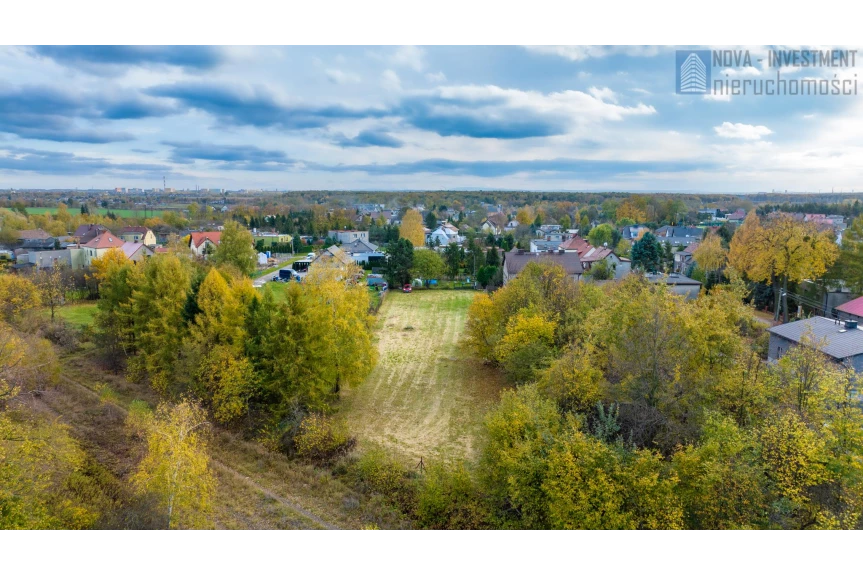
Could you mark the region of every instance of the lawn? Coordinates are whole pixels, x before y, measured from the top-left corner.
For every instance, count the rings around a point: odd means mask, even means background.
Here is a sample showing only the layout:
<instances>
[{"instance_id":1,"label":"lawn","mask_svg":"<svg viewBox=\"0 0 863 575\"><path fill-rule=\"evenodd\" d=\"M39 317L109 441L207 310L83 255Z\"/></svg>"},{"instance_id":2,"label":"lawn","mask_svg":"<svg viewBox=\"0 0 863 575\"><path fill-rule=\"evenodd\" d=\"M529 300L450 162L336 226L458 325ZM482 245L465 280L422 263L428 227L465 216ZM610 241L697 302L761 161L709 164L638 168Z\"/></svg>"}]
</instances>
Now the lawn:
<instances>
[{"instance_id":1,"label":"lawn","mask_svg":"<svg viewBox=\"0 0 863 575\"><path fill-rule=\"evenodd\" d=\"M499 373L471 356L464 346L463 337L468 308L475 295L473 291L439 290L429 291L419 290L408 295L394 290L388 294L379 312L377 343L380 357L377 365L364 383L354 389L346 391L340 413L359 440L361 450L377 444L394 451L410 462L460 458L473 458L477 450L477 438L486 410L497 401L503 382Z\"/></svg>"},{"instance_id":2,"label":"lawn","mask_svg":"<svg viewBox=\"0 0 863 575\"><path fill-rule=\"evenodd\" d=\"M71 325L82 327L92 325L97 308L96 303L81 303L79 304L72 304L59 307L55 309L55 317L61 318ZM44 309L42 313L47 317L50 317L50 309Z\"/></svg>"},{"instance_id":3,"label":"lawn","mask_svg":"<svg viewBox=\"0 0 863 575\"><path fill-rule=\"evenodd\" d=\"M95 208L90 208L92 214L106 215L109 211L115 214L119 217L126 218L145 217L145 213L144 209L125 209ZM44 207L26 207L27 213L31 215L55 214L58 208ZM146 211L146 216L151 217L162 214L163 208L148 208ZM74 208L68 208L71 214L76 211Z\"/></svg>"}]
</instances>

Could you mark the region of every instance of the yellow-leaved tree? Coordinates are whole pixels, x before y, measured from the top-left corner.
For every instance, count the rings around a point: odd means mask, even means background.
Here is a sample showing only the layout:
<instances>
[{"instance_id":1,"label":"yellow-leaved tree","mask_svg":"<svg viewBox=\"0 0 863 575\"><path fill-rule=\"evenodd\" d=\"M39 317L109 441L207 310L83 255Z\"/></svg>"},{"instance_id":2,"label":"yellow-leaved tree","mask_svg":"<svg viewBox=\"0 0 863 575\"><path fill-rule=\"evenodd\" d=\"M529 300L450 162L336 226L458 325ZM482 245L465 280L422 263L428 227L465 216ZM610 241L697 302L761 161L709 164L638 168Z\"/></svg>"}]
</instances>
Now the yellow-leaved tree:
<instances>
[{"instance_id":1,"label":"yellow-leaved tree","mask_svg":"<svg viewBox=\"0 0 863 575\"><path fill-rule=\"evenodd\" d=\"M154 496L160 504L168 529L176 527L197 528L208 525L207 515L215 488L215 480L209 467L209 458L205 433L207 424L203 410L187 399L175 406L160 404L155 413L142 417L138 414L128 422L144 434L148 449L131 480L138 493Z\"/></svg>"},{"instance_id":2,"label":"yellow-leaved tree","mask_svg":"<svg viewBox=\"0 0 863 575\"><path fill-rule=\"evenodd\" d=\"M819 231L814 223L797 220L790 214L784 213L772 214L763 221L753 210L732 238L729 253L729 264L754 281L764 281L774 286L775 302L774 320L778 320L782 303L783 321L788 322L787 297L781 298L782 292L787 293L789 281L794 282L821 277L837 258L840 251L834 240L832 230Z\"/></svg>"},{"instance_id":3,"label":"yellow-leaved tree","mask_svg":"<svg viewBox=\"0 0 863 575\"><path fill-rule=\"evenodd\" d=\"M411 209L406 212L402 219L399 230L401 238L407 239L412 243L414 247L422 247L425 243L425 236L423 220L419 212Z\"/></svg>"},{"instance_id":4,"label":"yellow-leaved tree","mask_svg":"<svg viewBox=\"0 0 863 575\"><path fill-rule=\"evenodd\" d=\"M693 258L701 269L708 273L717 271L725 264L727 257L727 250L722 246L721 239L716 233L709 233L698 246L693 253Z\"/></svg>"}]
</instances>

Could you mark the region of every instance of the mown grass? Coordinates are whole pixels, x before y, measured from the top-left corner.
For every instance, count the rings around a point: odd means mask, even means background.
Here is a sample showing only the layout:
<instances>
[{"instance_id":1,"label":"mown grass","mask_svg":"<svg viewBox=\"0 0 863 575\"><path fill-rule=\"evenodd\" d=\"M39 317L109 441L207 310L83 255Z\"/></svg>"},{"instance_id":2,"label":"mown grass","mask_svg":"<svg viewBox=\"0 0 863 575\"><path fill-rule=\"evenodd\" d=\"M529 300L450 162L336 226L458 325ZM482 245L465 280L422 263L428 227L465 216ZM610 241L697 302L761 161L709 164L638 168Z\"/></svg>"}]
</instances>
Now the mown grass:
<instances>
[{"instance_id":1,"label":"mown grass","mask_svg":"<svg viewBox=\"0 0 863 575\"><path fill-rule=\"evenodd\" d=\"M485 412L496 402L504 385L500 374L474 357L465 348L463 338L468 309L475 296L475 291L449 290L418 290L408 295L394 290L386 297L380 309L377 327L379 358L378 364L363 384L345 393L340 415L347 420L352 433L359 437L361 450L378 444L415 463L422 456L427 463L430 459L472 458L476 453L478 438Z\"/></svg>"},{"instance_id":2,"label":"mown grass","mask_svg":"<svg viewBox=\"0 0 863 575\"><path fill-rule=\"evenodd\" d=\"M64 320L69 324L78 327L85 327L93 325L95 314L97 310L97 303L87 302L89 303L79 303L62 306L55 308L55 318L59 318ZM50 318L50 309L42 309L43 316Z\"/></svg>"}]
</instances>

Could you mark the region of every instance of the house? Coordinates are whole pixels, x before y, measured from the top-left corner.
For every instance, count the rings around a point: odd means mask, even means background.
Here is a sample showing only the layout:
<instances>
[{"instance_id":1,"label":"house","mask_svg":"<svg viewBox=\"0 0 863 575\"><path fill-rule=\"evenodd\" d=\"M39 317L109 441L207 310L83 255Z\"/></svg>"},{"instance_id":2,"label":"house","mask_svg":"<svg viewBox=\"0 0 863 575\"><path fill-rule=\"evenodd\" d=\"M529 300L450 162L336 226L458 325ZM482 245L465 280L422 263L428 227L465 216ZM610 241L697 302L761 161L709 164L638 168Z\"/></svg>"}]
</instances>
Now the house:
<instances>
[{"instance_id":1,"label":"house","mask_svg":"<svg viewBox=\"0 0 863 575\"><path fill-rule=\"evenodd\" d=\"M742 209L738 209L733 212L726 215L726 221L733 224L741 224L745 220L746 216L746 211Z\"/></svg>"},{"instance_id":2,"label":"house","mask_svg":"<svg viewBox=\"0 0 863 575\"><path fill-rule=\"evenodd\" d=\"M669 287L669 290L676 294L684 296L687 299L693 299L697 297L700 291L702 284L698 281L677 273L664 274L660 273L646 273L645 278L653 283L663 283Z\"/></svg>"},{"instance_id":3,"label":"house","mask_svg":"<svg viewBox=\"0 0 863 575\"><path fill-rule=\"evenodd\" d=\"M577 253L560 250L549 252L526 252L520 249L515 249L505 254L503 269L503 281L505 285L520 272L527 265L532 262L557 264L562 266L569 277L577 281L581 279L584 269Z\"/></svg>"},{"instance_id":4,"label":"house","mask_svg":"<svg viewBox=\"0 0 863 575\"><path fill-rule=\"evenodd\" d=\"M482 231L486 233L486 234L491 233L494 235L501 235L507 224L506 215L500 212L494 212L488 214L487 218L482 222L481 227Z\"/></svg>"},{"instance_id":5,"label":"house","mask_svg":"<svg viewBox=\"0 0 863 575\"><path fill-rule=\"evenodd\" d=\"M64 265L70 269L75 270L82 269L88 265L85 248L74 248L45 251L33 251L28 254L30 263L34 265L39 269L50 268L58 264Z\"/></svg>"},{"instance_id":6,"label":"house","mask_svg":"<svg viewBox=\"0 0 863 575\"><path fill-rule=\"evenodd\" d=\"M590 246L589 250L579 254L583 266L585 271L589 271L593 265L600 261L605 260L614 272L614 279L620 279L629 274L631 270L631 262L627 259L621 258L614 253L612 249L605 247L598 248Z\"/></svg>"},{"instance_id":7,"label":"house","mask_svg":"<svg viewBox=\"0 0 863 575\"><path fill-rule=\"evenodd\" d=\"M190 232L189 248L196 256L202 256L215 250L215 248L219 245L221 237L221 232Z\"/></svg>"},{"instance_id":8,"label":"house","mask_svg":"<svg viewBox=\"0 0 863 575\"><path fill-rule=\"evenodd\" d=\"M861 322L863 322L863 297L860 297L842 304L835 308L837 315L840 320L851 320Z\"/></svg>"},{"instance_id":9,"label":"house","mask_svg":"<svg viewBox=\"0 0 863 575\"><path fill-rule=\"evenodd\" d=\"M52 250L59 246L57 241L52 236L47 238L34 238L24 239L20 247L29 251Z\"/></svg>"},{"instance_id":10,"label":"house","mask_svg":"<svg viewBox=\"0 0 863 575\"><path fill-rule=\"evenodd\" d=\"M339 247L357 263L363 264L385 258L385 253L379 252L377 246L360 238L354 241Z\"/></svg>"},{"instance_id":11,"label":"house","mask_svg":"<svg viewBox=\"0 0 863 575\"><path fill-rule=\"evenodd\" d=\"M580 254L584 253L592 247L584 238L576 235L557 246L567 252L574 252Z\"/></svg>"},{"instance_id":12,"label":"house","mask_svg":"<svg viewBox=\"0 0 863 575\"><path fill-rule=\"evenodd\" d=\"M285 234L273 232L261 232L253 231L253 239L255 243L262 242L264 246L272 246L276 244L290 244L294 238L289 234Z\"/></svg>"},{"instance_id":13,"label":"house","mask_svg":"<svg viewBox=\"0 0 863 575\"><path fill-rule=\"evenodd\" d=\"M46 240L51 238L50 234L49 234L40 228L29 230L22 230L18 232L18 238L23 241L30 240Z\"/></svg>"},{"instance_id":14,"label":"house","mask_svg":"<svg viewBox=\"0 0 863 575\"><path fill-rule=\"evenodd\" d=\"M367 242L369 240L368 231L352 230L332 230L327 233L329 238L341 244L346 244L359 239Z\"/></svg>"},{"instance_id":15,"label":"house","mask_svg":"<svg viewBox=\"0 0 863 575\"><path fill-rule=\"evenodd\" d=\"M510 220L505 226L505 230L508 231L514 231L518 228L519 224L516 220Z\"/></svg>"},{"instance_id":16,"label":"house","mask_svg":"<svg viewBox=\"0 0 863 575\"><path fill-rule=\"evenodd\" d=\"M462 244L465 238L459 235L458 234L458 229L454 226L448 223L438 227L428 235L427 242L430 245L435 245L446 246L452 243Z\"/></svg>"},{"instance_id":17,"label":"house","mask_svg":"<svg viewBox=\"0 0 863 575\"><path fill-rule=\"evenodd\" d=\"M351 266L355 265L354 260L338 246L333 245L321 251L309 262L309 266L325 263L336 265L340 267L345 266Z\"/></svg>"},{"instance_id":18,"label":"house","mask_svg":"<svg viewBox=\"0 0 863 575\"><path fill-rule=\"evenodd\" d=\"M562 243L562 240L535 239L537 240L531 240L530 245L530 252L547 252L550 250L557 250Z\"/></svg>"},{"instance_id":19,"label":"house","mask_svg":"<svg viewBox=\"0 0 863 575\"><path fill-rule=\"evenodd\" d=\"M111 249L118 248L122 248L124 242L109 231L106 230L93 238L86 243L82 245L86 258L86 265L90 266L94 260L100 258Z\"/></svg>"},{"instance_id":20,"label":"house","mask_svg":"<svg viewBox=\"0 0 863 575\"><path fill-rule=\"evenodd\" d=\"M103 233L109 231L106 227L99 224L81 224L76 230L73 235L79 243L83 244L88 242Z\"/></svg>"},{"instance_id":21,"label":"house","mask_svg":"<svg viewBox=\"0 0 863 575\"><path fill-rule=\"evenodd\" d=\"M155 253L154 247L151 247L144 243L126 242L120 247L129 261L138 262L146 258L153 256Z\"/></svg>"},{"instance_id":22,"label":"house","mask_svg":"<svg viewBox=\"0 0 863 575\"><path fill-rule=\"evenodd\" d=\"M697 227L677 226L666 226L659 227L653 234L659 238L694 238L699 241L702 238L704 233L703 229Z\"/></svg>"},{"instance_id":23,"label":"house","mask_svg":"<svg viewBox=\"0 0 863 575\"><path fill-rule=\"evenodd\" d=\"M638 239L642 234L650 230L647 226L641 225L629 225L625 226L621 229L621 237L626 240L630 241L634 241Z\"/></svg>"},{"instance_id":24,"label":"house","mask_svg":"<svg viewBox=\"0 0 863 575\"><path fill-rule=\"evenodd\" d=\"M863 372L863 332L855 320L835 320L817 316L796 321L773 327L768 330L770 337L768 351L768 360L775 361L781 358L792 346L811 341L816 342L821 347L821 351L836 361L849 364L857 373Z\"/></svg>"},{"instance_id":25,"label":"house","mask_svg":"<svg viewBox=\"0 0 863 575\"><path fill-rule=\"evenodd\" d=\"M694 252L700 244L699 242L688 244L683 251L676 252L673 254L674 260L674 264L673 268L675 273L685 274L690 267L694 263L693 256Z\"/></svg>"},{"instance_id":26,"label":"house","mask_svg":"<svg viewBox=\"0 0 863 575\"><path fill-rule=\"evenodd\" d=\"M155 235L149 228L142 226L127 226L118 231L118 237L127 242L136 243L140 243L153 248L157 243Z\"/></svg>"}]
</instances>

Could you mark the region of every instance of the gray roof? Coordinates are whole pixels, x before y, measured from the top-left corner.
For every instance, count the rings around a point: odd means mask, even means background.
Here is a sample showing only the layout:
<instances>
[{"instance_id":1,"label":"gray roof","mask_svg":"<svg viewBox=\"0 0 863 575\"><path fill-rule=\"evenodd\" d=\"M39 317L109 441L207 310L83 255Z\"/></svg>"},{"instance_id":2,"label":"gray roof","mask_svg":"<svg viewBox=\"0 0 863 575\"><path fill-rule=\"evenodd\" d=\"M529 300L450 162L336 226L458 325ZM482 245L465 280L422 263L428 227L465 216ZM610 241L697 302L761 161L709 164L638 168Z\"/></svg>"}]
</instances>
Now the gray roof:
<instances>
[{"instance_id":1,"label":"gray roof","mask_svg":"<svg viewBox=\"0 0 863 575\"><path fill-rule=\"evenodd\" d=\"M703 235L705 231L698 227L676 226L662 226L656 230L655 235L659 237L677 238L680 237L693 237L699 240Z\"/></svg>"},{"instance_id":2,"label":"gray roof","mask_svg":"<svg viewBox=\"0 0 863 575\"><path fill-rule=\"evenodd\" d=\"M677 273L666 274L656 273L648 273L644 275L648 280L655 283L659 283L663 280L668 285L702 285L701 282Z\"/></svg>"},{"instance_id":3,"label":"gray roof","mask_svg":"<svg viewBox=\"0 0 863 575\"><path fill-rule=\"evenodd\" d=\"M844 323L838 321L817 316L773 327L767 330L771 333L799 344L804 336L808 334L818 342L824 342L823 352L837 359L843 359L863 354L863 329L846 329Z\"/></svg>"},{"instance_id":4,"label":"gray roof","mask_svg":"<svg viewBox=\"0 0 863 575\"><path fill-rule=\"evenodd\" d=\"M357 253L375 252L378 250L376 245L361 239L357 239L351 242L340 246L343 251L350 254Z\"/></svg>"},{"instance_id":5,"label":"gray roof","mask_svg":"<svg viewBox=\"0 0 863 575\"><path fill-rule=\"evenodd\" d=\"M516 275L530 262L559 264L563 267L568 275L582 274L584 270L577 252L568 252L560 253L559 251L549 252L526 252L520 255L516 249L506 253L504 264L509 275Z\"/></svg>"}]
</instances>

